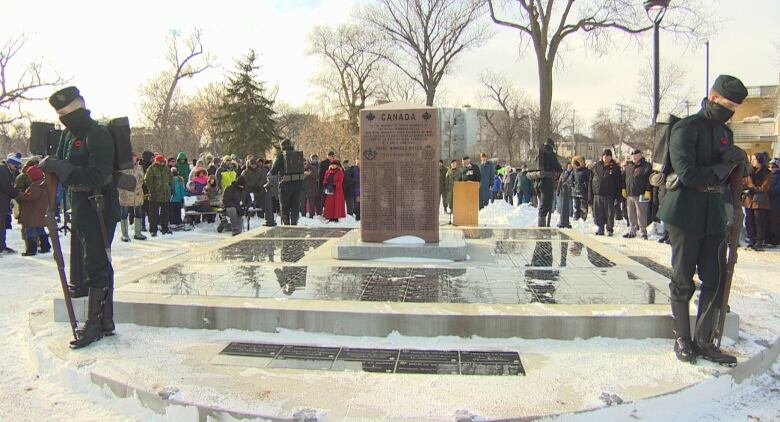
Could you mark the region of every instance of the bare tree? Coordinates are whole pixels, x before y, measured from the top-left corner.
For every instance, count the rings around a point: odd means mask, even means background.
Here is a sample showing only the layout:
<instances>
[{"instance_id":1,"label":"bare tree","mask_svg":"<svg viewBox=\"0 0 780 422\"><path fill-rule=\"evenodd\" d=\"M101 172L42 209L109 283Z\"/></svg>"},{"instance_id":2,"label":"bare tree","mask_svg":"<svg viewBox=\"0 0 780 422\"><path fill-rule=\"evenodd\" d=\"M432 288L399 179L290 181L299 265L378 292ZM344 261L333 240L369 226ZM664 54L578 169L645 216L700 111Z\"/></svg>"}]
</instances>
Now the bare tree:
<instances>
[{"instance_id":1,"label":"bare tree","mask_svg":"<svg viewBox=\"0 0 780 422\"><path fill-rule=\"evenodd\" d=\"M540 115L540 138L545 139L551 132L550 122L553 93L553 73L555 62L561 53L560 49L565 40L571 36L580 33L585 34L590 48L602 53L610 43L610 35L616 31L631 34L638 34L649 30L653 27L638 2L627 0L596 0L578 1L575 7L575 0L519 0L510 3L516 6L511 9L510 13L514 13L517 19L498 17L495 5L501 2L494 0L488 0L491 18L497 24L518 30L521 36L530 38L536 56L539 81ZM663 26L668 30L676 33L688 35L693 39L706 30L706 20L702 11L707 10L699 0L690 0L682 4L669 7Z\"/></svg>"},{"instance_id":2,"label":"bare tree","mask_svg":"<svg viewBox=\"0 0 780 422\"><path fill-rule=\"evenodd\" d=\"M495 112L491 110L482 110L482 117L494 135L496 139L505 150L508 159L513 162L526 154L531 147L532 140L529 131L532 115L526 104L523 93L518 90L503 76L491 73L484 73L481 78L485 96L493 106L497 106L501 112Z\"/></svg>"},{"instance_id":3,"label":"bare tree","mask_svg":"<svg viewBox=\"0 0 780 422\"><path fill-rule=\"evenodd\" d=\"M350 125L350 129L354 134L358 134L358 119L359 111L366 106L367 99L375 94L377 83L377 78L382 60L377 53L381 48L376 35L355 24L343 24L333 28L317 25L309 36L309 45L307 54L320 56L327 64L327 70L315 79L315 83L324 89L331 96L335 96L335 102L346 114Z\"/></svg>"},{"instance_id":4,"label":"bare tree","mask_svg":"<svg viewBox=\"0 0 780 422\"><path fill-rule=\"evenodd\" d=\"M372 4L359 9L358 14L359 18L384 37L390 47L381 50L380 55L394 65L424 90L426 97L426 105L433 106L437 88L458 55L472 48L482 45L488 36L488 27L480 22L485 0L375 0Z\"/></svg>"},{"instance_id":5,"label":"bare tree","mask_svg":"<svg viewBox=\"0 0 780 422\"><path fill-rule=\"evenodd\" d=\"M660 106L660 111L680 115L687 115L694 104L698 109L698 105L689 100L695 96L695 90L687 84L688 69L672 61L663 65L660 72L659 94ZM637 111L647 122L652 122L653 108L653 81L652 66L649 62L647 66L642 68L638 74L637 85L638 104L642 104Z\"/></svg>"},{"instance_id":6,"label":"bare tree","mask_svg":"<svg viewBox=\"0 0 780 422\"><path fill-rule=\"evenodd\" d=\"M45 77L42 63L38 61L31 62L19 70L11 69L11 62L24 47L26 40L24 34L8 38L0 50L0 126L8 125L27 117L22 108L23 102L43 100L47 97L36 95L36 91L40 88L58 86L67 82L57 75L50 77ZM11 80L13 74L18 75Z\"/></svg>"},{"instance_id":7,"label":"bare tree","mask_svg":"<svg viewBox=\"0 0 780 422\"><path fill-rule=\"evenodd\" d=\"M181 105L180 82L186 78L191 78L207 69L213 67L213 58L204 50L201 38L203 32L196 27L187 38L183 39L179 31L172 31L169 38L165 58L170 67L151 80L140 90L144 100L141 106L142 114L158 140L160 151L168 152L174 114Z\"/></svg>"},{"instance_id":8,"label":"bare tree","mask_svg":"<svg viewBox=\"0 0 780 422\"><path fill-rule=\"evenodd\" d=\"M386 68L382 74L380 82L376 89L375 96L378 102L389 102L398 101L412 103L423 103L424 97L420 92L418 84L394 67L392 68Z\"/></svg>"}]
</instances>

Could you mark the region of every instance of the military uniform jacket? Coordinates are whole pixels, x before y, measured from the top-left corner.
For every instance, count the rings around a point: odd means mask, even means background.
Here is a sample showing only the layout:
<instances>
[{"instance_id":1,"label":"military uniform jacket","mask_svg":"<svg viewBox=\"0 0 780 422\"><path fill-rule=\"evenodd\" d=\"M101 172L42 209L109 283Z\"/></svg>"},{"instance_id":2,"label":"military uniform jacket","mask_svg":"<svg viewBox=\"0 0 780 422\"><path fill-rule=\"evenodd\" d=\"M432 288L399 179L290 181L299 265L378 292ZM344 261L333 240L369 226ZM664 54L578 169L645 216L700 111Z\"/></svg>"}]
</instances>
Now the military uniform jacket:
<instances>
[{"instance_id":1,"label":"military uniform jacket","mask_svg":"<svg viewBox=\"0 0 780 422\"><path fill-rule=\"evenodd\" d=\"M673 169L685 187L672 191L668 191L660 205L657 215L664 222L681 228L686 231L703 234L726 234L726 213L722 194L701 192L694 188L722 183L710 167L721 162L720 158L722 150L733 143L733 133L723 125L711 122L700 113L687 117L676 123L672 130L669 149Z\"/></svg>"},{"instance_id":2,"label":"military uniform jacket","mask_svg":"<svg viewBox=\"0 0 780 422\"><path fill-rule=\"evenodd\" d=\"M57 151L56 158L70 162L75 166L68 179L62 181L69 189L71 209L71 224L74 229L83 230L97 229L97 214L89 200L95 191L103 195L104 213L104 222L109 223L117 223L120 219L120 209L118 199L118 192L113 182L114 143L108 131L101 125L92 120L88 133L85 137L78 137L67 130L63 131Z\"/></svg>"}]
</instances>

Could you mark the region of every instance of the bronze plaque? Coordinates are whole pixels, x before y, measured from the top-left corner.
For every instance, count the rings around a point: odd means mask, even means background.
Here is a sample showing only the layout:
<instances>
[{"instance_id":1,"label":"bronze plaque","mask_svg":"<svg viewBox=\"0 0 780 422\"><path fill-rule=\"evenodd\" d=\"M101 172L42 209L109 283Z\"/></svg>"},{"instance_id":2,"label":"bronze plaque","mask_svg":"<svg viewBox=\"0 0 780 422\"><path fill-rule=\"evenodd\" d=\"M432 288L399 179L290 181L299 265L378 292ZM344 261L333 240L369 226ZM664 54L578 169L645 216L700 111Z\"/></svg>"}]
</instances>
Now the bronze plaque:
<instances>
[{"instance_id":1,"label":"bronze plaque","mask_svg":"<svg viewBox=\"0 0 780 422\"><path fill-rule=\"evenodd\" d=\"M361 237L363 242L380 242L400 236L417 236L429 243L439 243L439 201L438 162L440 154L438 112L435 108L404 103L390 103L360 110L361 190Z\"/></svg>"}]
</instances>

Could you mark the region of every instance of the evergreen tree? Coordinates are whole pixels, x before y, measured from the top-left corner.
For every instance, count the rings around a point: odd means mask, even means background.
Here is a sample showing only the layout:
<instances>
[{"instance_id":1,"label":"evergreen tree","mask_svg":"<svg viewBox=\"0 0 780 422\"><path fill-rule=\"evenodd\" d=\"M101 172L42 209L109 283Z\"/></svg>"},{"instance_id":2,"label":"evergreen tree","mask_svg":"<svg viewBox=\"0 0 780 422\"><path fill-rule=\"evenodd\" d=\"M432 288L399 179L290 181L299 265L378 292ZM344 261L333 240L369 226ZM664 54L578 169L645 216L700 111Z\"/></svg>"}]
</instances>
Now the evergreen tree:
<instances>
[{"instance_id":1,"label":"evergreen tree","mask_svg":"<svg viewBox=\"0 0 780 422\"><path fill-rule=\"evenodd\" d=\"M264 82L260 81L255 74L258 67L255 63L256 53L251 49L245 57L236 61L236 69L228 78L224 97L217 116L214 120L220 142L224 147L223 154L233 153L243 156L250 154L257 156L263 156L268 148L274 144L274 140L280 139L275 130L273 101L265 96Z\"/></svg>"}]
</instances>

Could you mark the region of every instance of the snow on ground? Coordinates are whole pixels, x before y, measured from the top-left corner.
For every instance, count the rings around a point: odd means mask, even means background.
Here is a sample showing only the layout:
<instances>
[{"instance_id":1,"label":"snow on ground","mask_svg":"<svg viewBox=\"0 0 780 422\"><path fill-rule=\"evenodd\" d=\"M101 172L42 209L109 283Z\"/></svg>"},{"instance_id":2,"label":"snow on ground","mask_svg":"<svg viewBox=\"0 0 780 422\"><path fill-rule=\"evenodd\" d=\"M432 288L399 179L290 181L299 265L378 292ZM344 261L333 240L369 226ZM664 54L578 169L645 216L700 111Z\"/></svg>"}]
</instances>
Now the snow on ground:
<instances>
[{"instance_id":1,"label":"snow on ground","mask_svg":"<svg viewBox=\"0 0 780 422\"><path fill-rule=\"evenodd\" d=\"M33 257L3 256L0 260L0 328L4 334L3 363L0 367L0 402L4 403L3 420L46 420L65 419L110 421L133 420L177 420L176 415L166 418L142 407L136 399L119 399L88 382L87 369L96 364L92 357L108 354L148 355L170 360L156 349L175 348L186 344L211 343L243 339L262 340L264 336L334 345L341 341L337 336L292 332L274 334L241 332L233 330L220 332L142 327L121 324L118 337L99 343L96 347L75 354L64 362L41 351L46 339L68 332L65 324L48 323L47 329L31 338L30 317L51 310L51 299L61 294L54 263L50 254ZM701 379L707 366L697 367L680 366L671 355L671 343L660 339L620 341L609 339L592 339L569 342L513 339L444 338L420 339L392 335L385 338L352 338L351 342L388 346L423 344L474 347L516 348L524 353L543 352L551 349L570 356L597 355L611 349L623 361L592 368L592 378L568 379L566 369L561 367L560 382L570 384L591 403L599 399L600 390L587 389L588 383L601 386L598 369L605 375L614 374L614 367L625 368L635 365L638 373L646 374L639 351L653 355L648 361L664 356L669 360L662 364L654 360L660 375L673 369L684 380ZM732 293L731 307L742 316L740 342L728 346L741 353L755 352L757 345L774 341L780 332L780 278L777 273L780 255L777 251L757 252L741 250ZM743 383L728 396L711 402L688 406L684 411L664 415L664 408L650 414L636 415L643 420L720 420L780 420L780 364L775 364L771 371ZM117 271L130 271L186 252L191 245L226 239L230 234L216 234L215 224L203 224L193 231L152 238L144 242L123 243L116 238L113 251ZM480 226L534 227L536 220L536 209L528 205L516 207L497 201L480 211ZM670 248L651 240L623 239L620 235L626 231L624 222L617 222L615 238L599 237L598 240L624 254L645 256L669 266ZM357 227L358 223L350 217L337 223L302 217L301 225L312 227ZM18 250L23 249L17 225L8 233L9 245ZM574 230L592 234L594 228L590 222L572 222ZM465 407L451 416L479 416ZM251 227L258 227L263 221L254 219ZM554 213L551 226L556 226L558 217ZM122 348L122 344L146 346ZM67 254L69 241L65 240L63 246ZM594 413L593 420L605 420ZM440 218L445 224L448 216Z\"/></svg>"}]
</instances>

